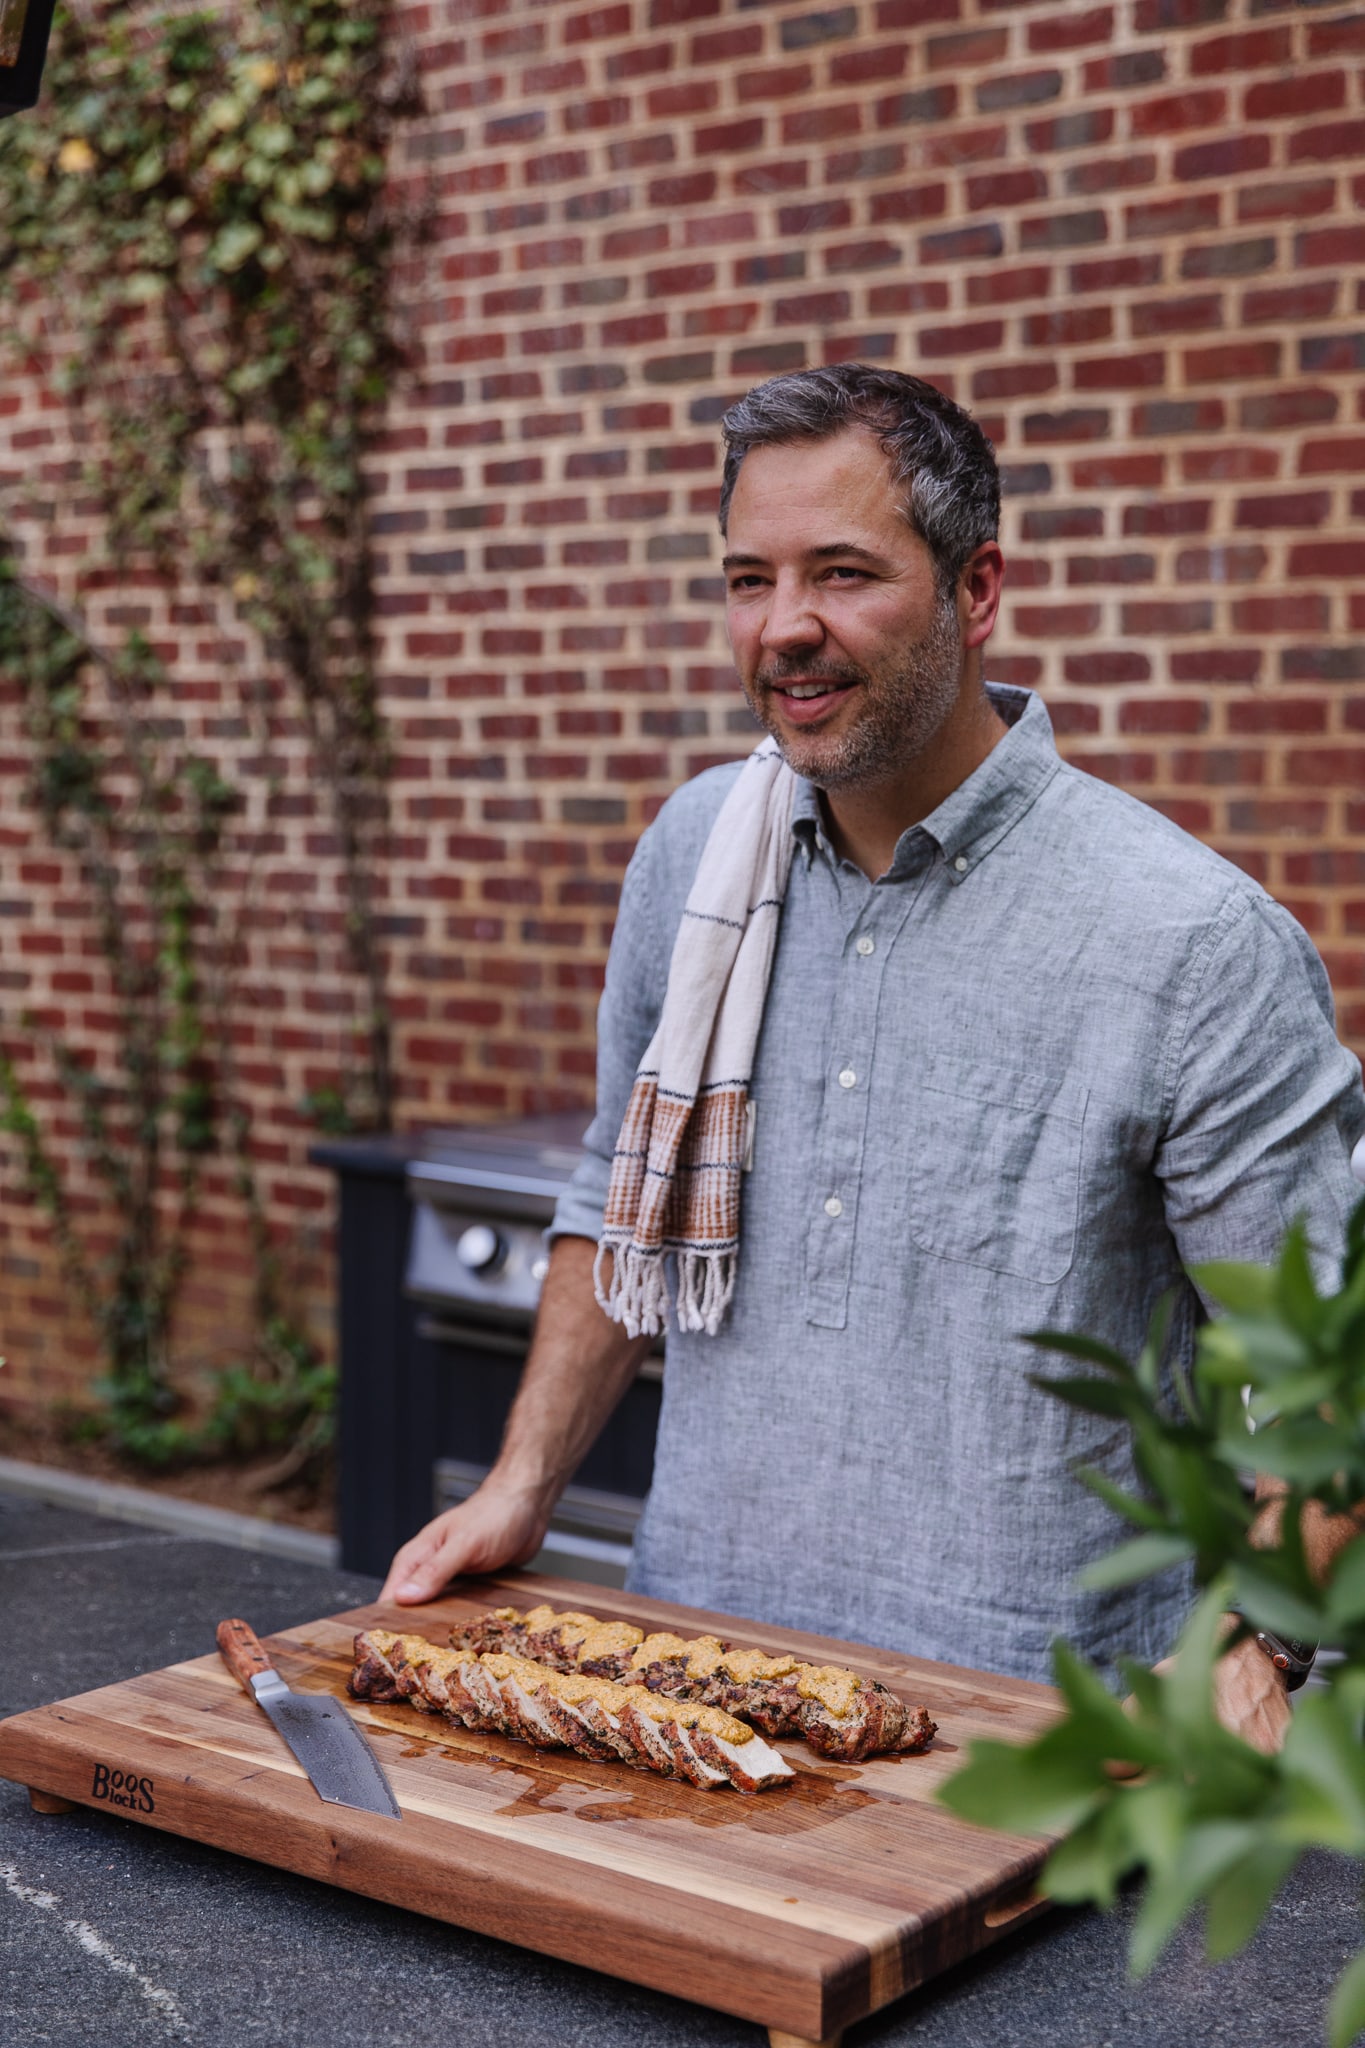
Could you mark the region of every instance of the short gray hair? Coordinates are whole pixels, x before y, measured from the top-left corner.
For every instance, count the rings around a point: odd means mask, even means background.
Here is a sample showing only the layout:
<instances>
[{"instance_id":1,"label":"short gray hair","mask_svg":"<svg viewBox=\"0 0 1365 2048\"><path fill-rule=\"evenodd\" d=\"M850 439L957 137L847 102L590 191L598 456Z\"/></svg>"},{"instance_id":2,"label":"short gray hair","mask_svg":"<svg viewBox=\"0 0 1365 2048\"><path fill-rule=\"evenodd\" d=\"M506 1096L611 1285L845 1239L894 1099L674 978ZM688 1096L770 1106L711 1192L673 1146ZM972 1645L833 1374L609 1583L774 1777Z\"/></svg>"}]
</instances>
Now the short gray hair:
<instances>
[{"instance_id":1,"label":"short gray hair","mask_svg":"<svg viewBox=\"0 0 1365 2048\"><path fill-rule=\"evenodd\" d=\"M951 588L973 551L998 535L1000 503L999 478L992 445L973 418L929 383L910 375L855 362L793 372L764 381L731 406L720 423L726 447L719 511L721 532L726 532L732 496L743 459L751 447L827 439L858 425L872 433L889 459L903 517L929 546L941 584Z\"/></svg>"}]
</instances>

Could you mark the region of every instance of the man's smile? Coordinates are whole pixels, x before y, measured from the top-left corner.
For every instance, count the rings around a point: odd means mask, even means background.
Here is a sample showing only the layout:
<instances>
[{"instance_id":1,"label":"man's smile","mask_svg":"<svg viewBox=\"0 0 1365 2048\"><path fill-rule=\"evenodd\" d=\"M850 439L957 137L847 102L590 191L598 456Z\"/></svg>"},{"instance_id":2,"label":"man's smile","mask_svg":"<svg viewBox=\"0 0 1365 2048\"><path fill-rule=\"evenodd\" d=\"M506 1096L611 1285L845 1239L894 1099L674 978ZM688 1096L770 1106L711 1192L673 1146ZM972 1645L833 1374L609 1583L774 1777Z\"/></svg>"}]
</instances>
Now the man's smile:
<instances>
[{"instance_id":1,"label":"man's smile","mask_svg":"<svg viewBox=\"0 0 1365 2048\"><path fill-rule=\"evenodd\" d=\"M835 708L861 682L862 678L836 674L808 675L758 678L759 685L767 694L781 698L783 714L793 724L811 723Z\"/></svg>"}]
</instances>

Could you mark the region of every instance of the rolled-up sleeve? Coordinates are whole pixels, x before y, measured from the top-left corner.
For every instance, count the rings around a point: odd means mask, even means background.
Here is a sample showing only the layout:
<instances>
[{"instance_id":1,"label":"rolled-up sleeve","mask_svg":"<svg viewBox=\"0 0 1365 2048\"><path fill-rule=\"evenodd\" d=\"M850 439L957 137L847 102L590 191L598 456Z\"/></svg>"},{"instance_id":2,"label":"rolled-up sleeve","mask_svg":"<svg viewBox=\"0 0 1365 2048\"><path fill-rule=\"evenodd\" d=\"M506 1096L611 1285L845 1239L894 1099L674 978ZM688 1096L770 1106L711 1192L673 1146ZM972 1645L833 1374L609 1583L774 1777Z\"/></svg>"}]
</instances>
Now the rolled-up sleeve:
<instances>
[{"instance_id":1,"label":"rolled-up sleeve","mask_svg":"<svg viewBox=\"0 0 1365 2048\"><path fill-rule=\"evenodd\" d=\"M546 1240L567 1236L600 1239L614 1149L638 1066L657 1026L666 985L671 933L664 932L650 877L658 828L652 826L641 838L625 875L597 1021L597 1110L584 1138L584 1157L558 1203Z\"/></svg>"},{"instance_id":2,"label":"rolled-up sleeve","mask_svg":"<svg viewBox=\"0 0 1365 2048\"><path fill-rule=\"evenodd\" d=\"M1330 987L1320 958L1297 922L1271 899L1237 892L1206 932L1189 968L1171 1054L1168 1115L1155 1166L1163 1184L1167 1220L1185 1267L1213 1259L1271 1261L1290 1222L1304 1218L1320 1284L1335 1284L1356 1187L1349 1172L1350 1150L1365 1128L1360 1063L1336 1038Z\"/></svg>"}]
</instances>

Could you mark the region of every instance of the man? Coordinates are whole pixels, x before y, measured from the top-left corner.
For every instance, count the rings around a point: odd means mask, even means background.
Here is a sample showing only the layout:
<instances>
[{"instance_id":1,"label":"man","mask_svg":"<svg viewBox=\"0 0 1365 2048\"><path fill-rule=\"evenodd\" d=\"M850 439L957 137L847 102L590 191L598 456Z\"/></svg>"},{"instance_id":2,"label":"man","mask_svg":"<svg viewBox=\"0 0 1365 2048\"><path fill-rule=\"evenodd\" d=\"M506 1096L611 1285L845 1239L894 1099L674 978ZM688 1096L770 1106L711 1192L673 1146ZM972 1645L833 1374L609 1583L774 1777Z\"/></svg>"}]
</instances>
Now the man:
<instances>
[{"instance_id":1,"label":"man","mask_svg":"<svg viewBox=\"0 0 1365 2048\"><path fill-rule=\"evenodd\" d=\"M921 381L861 365L774 378L730 410L722 501L729 639L746 700L777 746L681 788L640 843L624 887L599 1024L599 1096L584 1164L559 1209L535 1343L497 1468L472 1500L438 1518L397 1554L386 1592L403 1602L431 1598L453 1574L524 1560L536 1551L558 1493L636 1370L673 1261L681 1327L670 1329L654 1486L637 1536L632 1585L656 1596L1041 1679L1059 1633L1094 1657L1163 1655L1189 1601L1182 1574L1100 1596L1080 1593L1076 1574L1117 1540L1115 1518L1070 1476L1079 1458L1131 1483L1127 1434L1062 1406L1029 1384L1039 1361L1020 1334L1048 1327L1093 1333L1133 1356L1159 1295L1178 1289L1173 1341L1188 1357L1201 1304L1183 1269L1211 1257L1268 1259L1299 1212L1330 1269L1352 1204L1347 1155L1365 1120L1358 1065L1335 1041L1326 975L1300 927L1257 886L1147 807L1060 763L1040 699L982 681L1003 575L994 456L972 419ZM689 949L767 913L776 942L757 970L753 1062L738 1100L756 1105L738 1225L689 1234L676 1207L650 1219L651 1180L731 1168L638 1130L665 1099L709 1101L733 1077L707 1072L668 1089L669 1044L689 1031L715 1053L746 945L717 975ZM750 822L741 779L767 773L771 815L775 772L789 793L775 833L779 882L753 881L734 918L703 905L704 876L721 886ZM1224 1661L1240 1724L1283 1714L1270 1662L1249 1642Z\"/></svg>"}]
</instances>

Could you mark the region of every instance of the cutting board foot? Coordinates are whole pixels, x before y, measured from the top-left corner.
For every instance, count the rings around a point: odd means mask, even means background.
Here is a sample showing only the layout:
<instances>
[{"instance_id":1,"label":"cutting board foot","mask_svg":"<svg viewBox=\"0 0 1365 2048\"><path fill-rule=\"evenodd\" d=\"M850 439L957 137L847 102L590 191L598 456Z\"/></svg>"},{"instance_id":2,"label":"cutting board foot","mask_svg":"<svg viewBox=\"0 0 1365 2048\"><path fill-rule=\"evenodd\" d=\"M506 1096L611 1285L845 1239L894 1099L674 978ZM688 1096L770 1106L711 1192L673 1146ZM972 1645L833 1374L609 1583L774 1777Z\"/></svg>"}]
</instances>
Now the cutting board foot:
<instances>
[{"instance_id":1,"label":"cutting board foot","mask_svg":"<svg viewBox=\"0 0 1365 2048\"><path fill-rule=\"evenodd\" d=\"M54 1794L30 1786L29 1797L32 1810L37 1813L47 1815L58 1815L74 1811L76 1803Z\"/></svg>"},{"instance_id":2,"label":"cutting board foot","mask_svg":"<svg viewBox=\"0 0 1365 2048\"><path fill-rule=\"evenodd\" d=\"M811 2042L806 2039L771 2027L768 2031L770 2048L839 2048L843 2038L842 2032L826 2037L822 2042Z\"/></svg>"}]
</instances>

